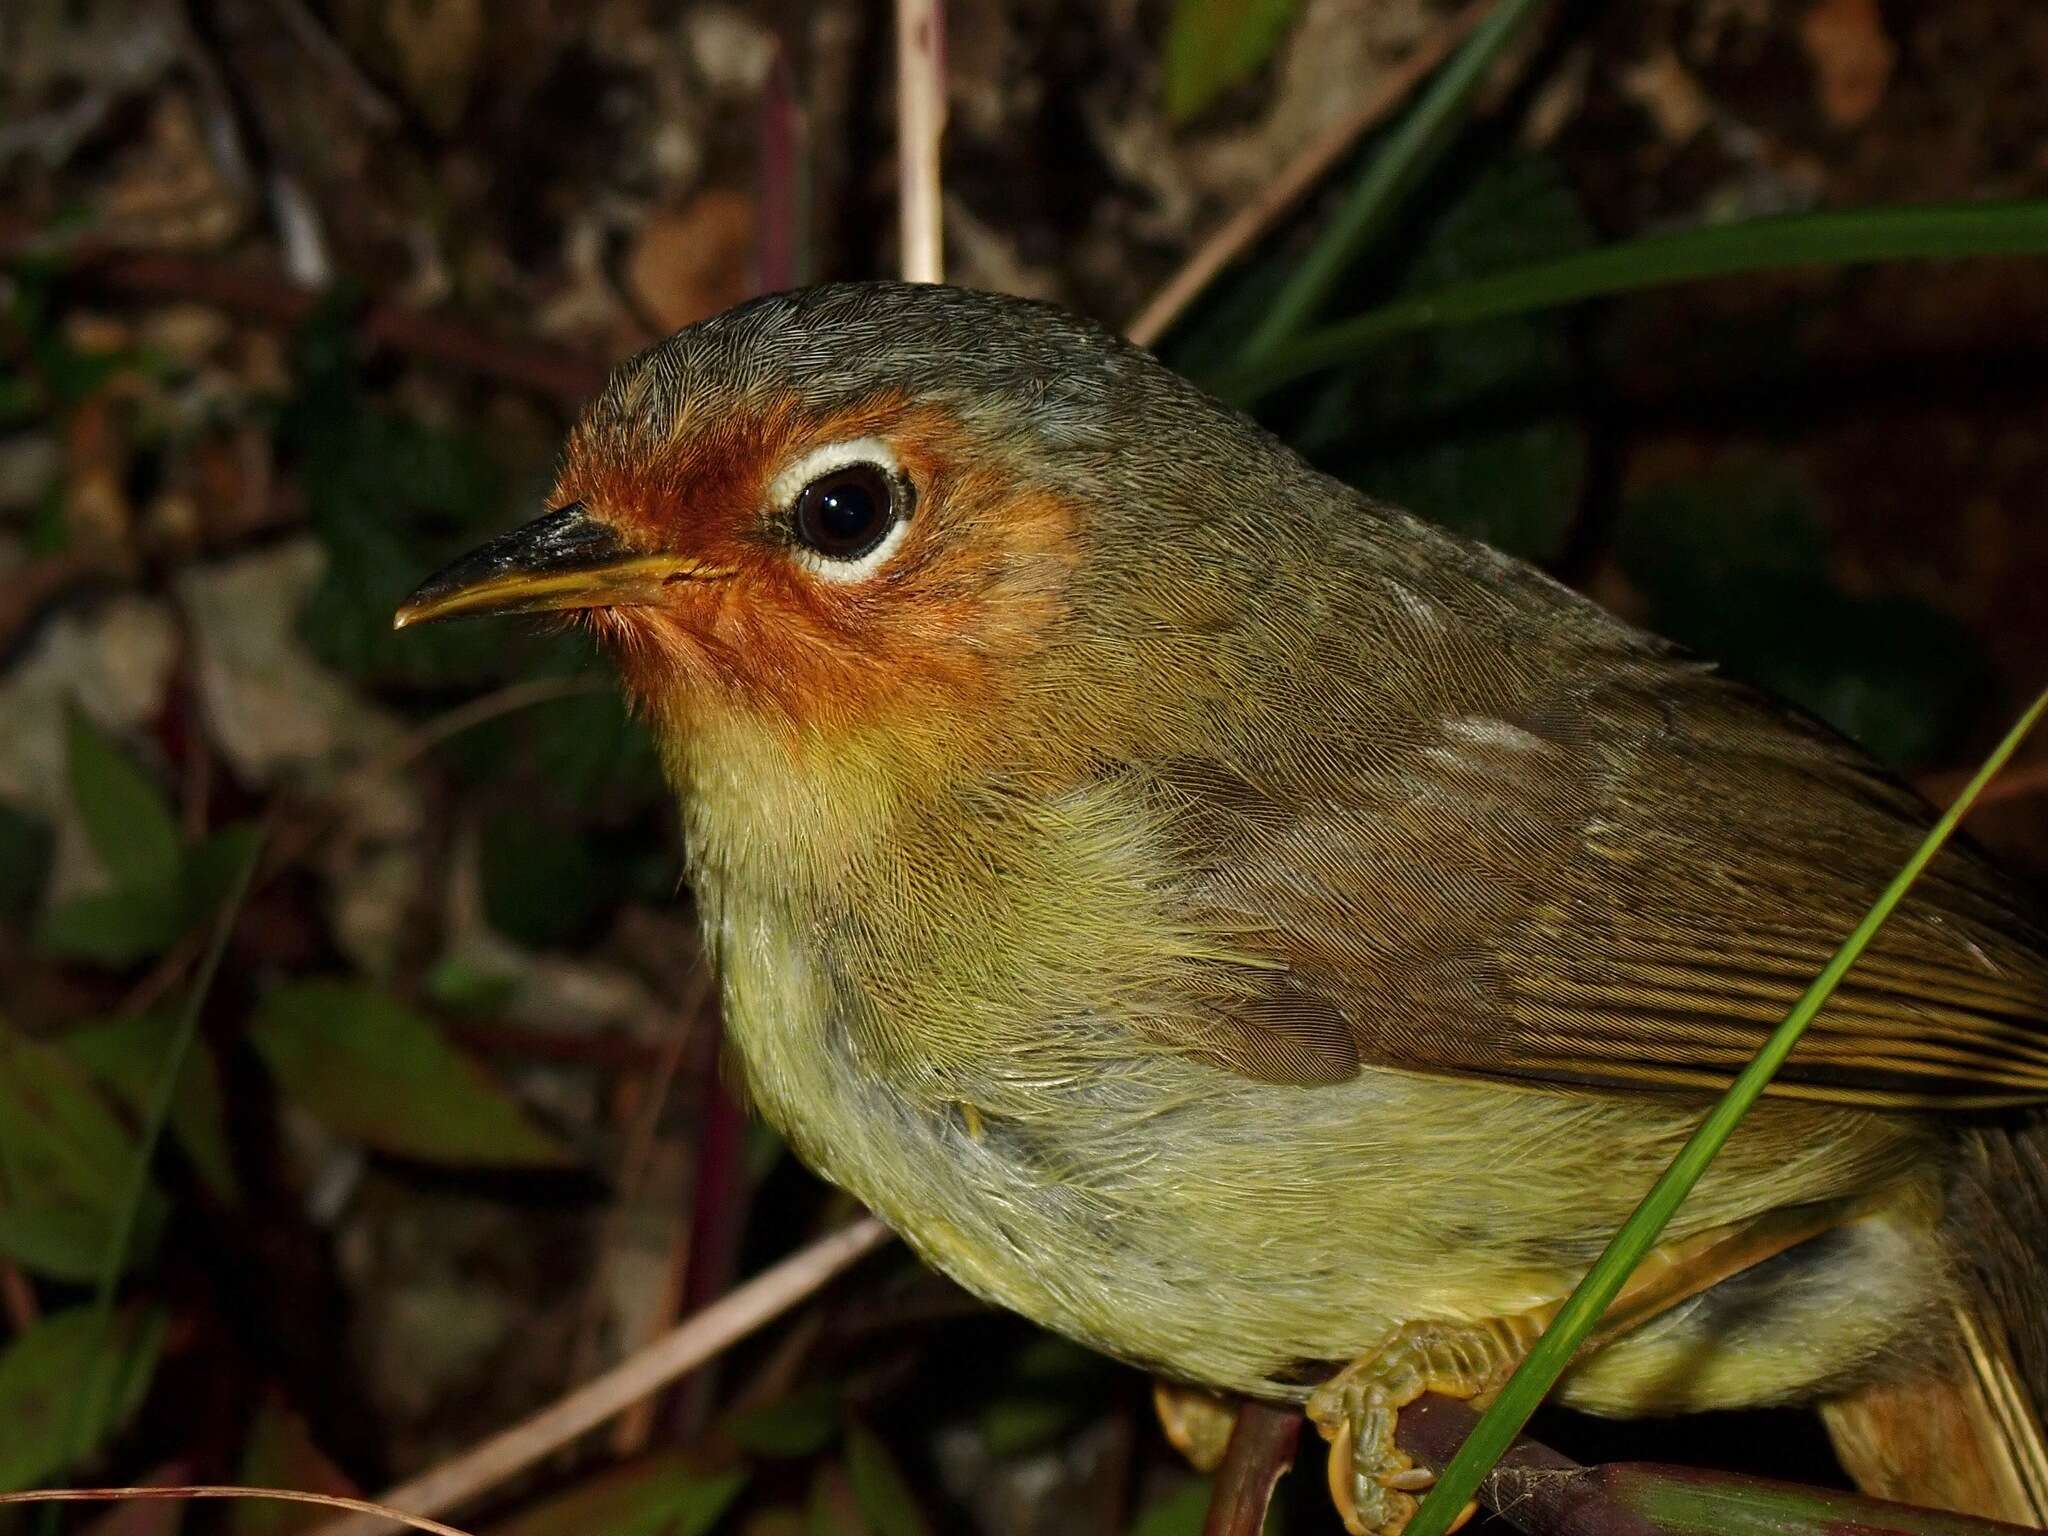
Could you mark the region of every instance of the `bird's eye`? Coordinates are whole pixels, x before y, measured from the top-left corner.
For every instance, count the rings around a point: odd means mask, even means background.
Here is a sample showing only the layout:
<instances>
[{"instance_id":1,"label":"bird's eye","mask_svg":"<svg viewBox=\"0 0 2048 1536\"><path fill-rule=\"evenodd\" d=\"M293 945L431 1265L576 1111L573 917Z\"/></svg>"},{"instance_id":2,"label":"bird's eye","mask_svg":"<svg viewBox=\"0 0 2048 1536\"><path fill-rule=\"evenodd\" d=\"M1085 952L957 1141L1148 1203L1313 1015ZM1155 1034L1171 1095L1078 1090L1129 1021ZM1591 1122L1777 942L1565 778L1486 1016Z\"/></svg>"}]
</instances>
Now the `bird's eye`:
<instances>
[{"instance_id":1,"label":"bird's eye","mask_svg":"<svg viewBox=\"0 0 2048 1536\"><path fill-rule=\"evenodd\" d=\"M873 551L889 533L896 519L895 500L891 479L878 465L850 462L814 478L796 497L793 508L794 532L799 542L831 560L852 561Z\"/></svg>"}]
</instances>

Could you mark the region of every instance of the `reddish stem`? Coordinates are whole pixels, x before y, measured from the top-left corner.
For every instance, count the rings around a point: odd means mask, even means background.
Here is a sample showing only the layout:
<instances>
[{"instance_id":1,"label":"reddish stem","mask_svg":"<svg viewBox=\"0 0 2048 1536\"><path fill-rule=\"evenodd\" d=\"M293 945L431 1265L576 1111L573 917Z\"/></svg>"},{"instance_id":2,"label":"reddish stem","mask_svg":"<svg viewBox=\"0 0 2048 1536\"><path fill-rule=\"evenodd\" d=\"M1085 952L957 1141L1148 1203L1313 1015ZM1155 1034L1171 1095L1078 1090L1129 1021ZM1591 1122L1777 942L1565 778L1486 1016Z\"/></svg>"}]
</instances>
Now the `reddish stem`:
<instances>
[{"instance_id":1,"label":"reddish stem","mask_svg":"<svg viewBox=\"0 0 2048 1536\"><path fill-rule=\"evenodd\" d=\"M1218 1472L1204 1527L1204 1536L1260 1536L1275 1486L1293 1463L1303 1421L1299 1409L1247 1400L1242 1402L1223 1462Z\"/></svg>"}]
</instances>

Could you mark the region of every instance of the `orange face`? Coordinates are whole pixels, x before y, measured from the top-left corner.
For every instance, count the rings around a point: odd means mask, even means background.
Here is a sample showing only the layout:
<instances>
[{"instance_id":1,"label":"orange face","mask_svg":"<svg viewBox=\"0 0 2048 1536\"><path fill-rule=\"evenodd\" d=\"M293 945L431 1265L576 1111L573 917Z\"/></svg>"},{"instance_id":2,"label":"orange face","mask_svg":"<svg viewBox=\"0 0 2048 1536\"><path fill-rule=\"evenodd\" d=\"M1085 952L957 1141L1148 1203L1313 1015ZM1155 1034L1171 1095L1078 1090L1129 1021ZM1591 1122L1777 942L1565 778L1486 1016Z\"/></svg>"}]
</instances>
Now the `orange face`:
<instances>
[{"instance_id":1,"label":"orange face","mask_svg":"<svg viewBox=\"0 0 2048 1536\"><path fill-rule=\"evenodd\" d=\"M983 719L1056 617L1075 540L1075 507L1058 495L1029 485L979 447L968 429L942 409L891 395L823 415L788 395L691 414L657 443L639 425L587 420L571 436L554 500L563 509L528 529L553 528L548 553L526 556L515 533L429 583L399 615L402 623L459 612L573 608L608 645L642 706L681 729L708 710L753 712L793 738L826 739L851 728L925 718Z\"/></svg>"}]
</instances>

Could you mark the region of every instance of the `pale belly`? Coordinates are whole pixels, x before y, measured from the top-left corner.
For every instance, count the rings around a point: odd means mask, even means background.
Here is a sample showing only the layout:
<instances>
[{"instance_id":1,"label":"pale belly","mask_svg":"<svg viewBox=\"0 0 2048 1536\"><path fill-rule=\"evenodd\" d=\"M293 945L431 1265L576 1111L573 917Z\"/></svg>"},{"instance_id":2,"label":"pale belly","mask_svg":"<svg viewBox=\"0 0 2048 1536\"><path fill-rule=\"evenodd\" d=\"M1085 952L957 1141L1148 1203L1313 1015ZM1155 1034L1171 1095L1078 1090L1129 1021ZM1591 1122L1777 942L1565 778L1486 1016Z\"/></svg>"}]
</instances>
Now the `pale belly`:
<instances>
[{"instance_id":1,"label":"pale belly","mask_svg":"<svg viewBox=\"0 0 2048 1536\"><path fill-rule=\"evenodd\" d=\"M1256 1083L1174 1054L1083 1051L1023 1067L1013 1059L949 1084L947 1097L883 1078L838 1021L822 969L791 930L728 920L716 936L729 1028L760 1108L815 1170L868 1204L928 1261L973 1292L1091 1346L1164 1375L1264 1395L1300 1394L1321 1364L1359 1357L1404 1321L1506 1316L1559 1300L1693 1127L1699 1107L1648 1097L1624 1101L1369 1070L1345 1084L1309 1089ZM1906 1236L1879 1225L1846 1244L1781 1307L1784 1328L1804 1335L1799 1364L1764 1378L1745 1361L1715 1363L1710 1311L1696 1308L1609 1351L1566 1399L1615 1413L1783 1398L1854 1372L1842 1351L1867 1347L1870 1309L1892 1309L1907 1328L1940 1282ZM1677 1232L1720 1226L1765 1208L1856 1194L1900 1175L1918 1150L1897 1123L1853 1112L1766 1106L1759 1114L1799 1114L1806 1123L1799 1154L1740 1134L1685 1210ZM1845 1285L1855 1290L1861 1319L1836 1349L1825 1336ZM1667 1385L1653 1401L1639 1384L1647 1373ZM1752 1346L1774 1330L1751 1317Z\"/></svg>"}]
</instances>

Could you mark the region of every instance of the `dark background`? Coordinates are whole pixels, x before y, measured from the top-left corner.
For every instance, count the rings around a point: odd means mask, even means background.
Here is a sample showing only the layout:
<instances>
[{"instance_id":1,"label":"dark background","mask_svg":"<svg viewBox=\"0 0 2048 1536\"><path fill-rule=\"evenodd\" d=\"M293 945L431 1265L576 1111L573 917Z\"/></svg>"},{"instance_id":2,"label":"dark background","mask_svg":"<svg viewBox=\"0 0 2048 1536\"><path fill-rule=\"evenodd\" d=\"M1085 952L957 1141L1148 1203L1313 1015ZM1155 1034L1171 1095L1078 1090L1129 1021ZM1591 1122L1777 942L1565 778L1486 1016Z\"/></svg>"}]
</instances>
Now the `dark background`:
<instances>
[{"instance_id":1,"label":"dark background","mask_svg":"<svg viewBox=\"0 0 2048 1536\"><path fill-rule=\"evenodd\" d=\"M848 1214L715 1090L715 1028L665 799L645 740L578 643L493 623L390 636L391 606L444 556L536 510L561 430L610 360L767 285L895 271L892 50L882 6L547 0L11 0L0 42L0 1483L236 1479L373 1491L552 1399L745 1273ZM1830 718L1942 799L2048 675L2048 261L2014 258L1772 273L1421 336L1267 398L1268 423L1366 489L1510 548ZM1326 312L1631 236L1806 211L2048 193L2048 10L2028 0L1652 0L1559 6L1493 73L1469 126ZM719 1368L523 1481L474 1530L821 1532L1194 1530L1202 1498L1157 1436L1141 1379L973 1305L896 1254L874 1261ZM1219 82L1196 13L1149 0L1006 0L951 8L945 157L948 277L1128 320L1198 242L1450 22L1424 0L1268 0L1269 38ZM1803 1414L1623 1429L1557 1416L1542 1433L1576 1455L1698 1460L1825 1481L1833 1463ZM1161 349L1198 376L1225 359L1364 162L1356 154L1197 306ZM222 910L259 835L264 853L196 1018L198 1040L140 1199L130 1194L151 1098ZM2036 752L1972 825L2015 868L2048 871L2048 761ZM255 1505L183 1516L195 1529L294 1530L310 1513ZM1294 1529L1330 1530L1318 1467L1287 1485ZM127 1226L108 1322L92 1310L111 1235ZM171 1529L165 1505L101 1519L106 1532Z\"/></svg>"}]
</instances>

